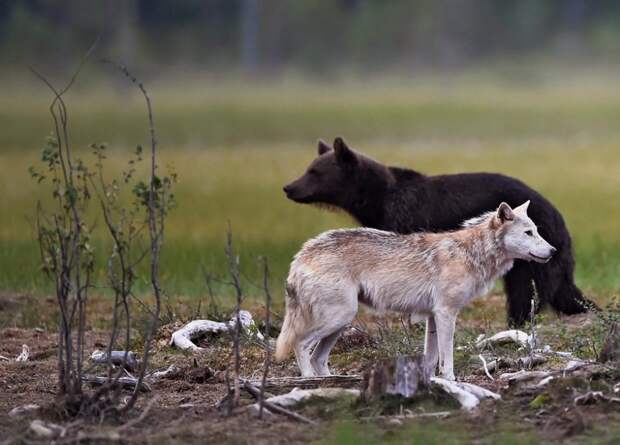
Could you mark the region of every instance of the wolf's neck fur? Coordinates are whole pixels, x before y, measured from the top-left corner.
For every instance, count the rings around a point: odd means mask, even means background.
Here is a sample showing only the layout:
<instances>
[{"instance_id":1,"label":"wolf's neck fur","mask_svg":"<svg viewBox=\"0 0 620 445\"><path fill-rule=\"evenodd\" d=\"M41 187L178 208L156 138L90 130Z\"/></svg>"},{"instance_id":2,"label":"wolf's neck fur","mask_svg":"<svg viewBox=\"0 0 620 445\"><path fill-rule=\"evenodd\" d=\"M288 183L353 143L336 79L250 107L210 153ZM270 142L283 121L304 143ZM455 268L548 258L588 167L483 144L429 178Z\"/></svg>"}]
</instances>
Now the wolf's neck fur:
<instances>
[{"instance_id":1,"label":"wolf's neck fur","mask_svg":"<svg viewBox=\"0 0 620 445\"><path fill-rule=\"evenodd\" d=\"M512 266L515 259L508 255L504 245L503 238L504 234L502 228L494 225L498 223L494 219L494 212L490 212L486 214L468 221L463 224L464 228L453 233L456 235L461 235L465 241L463 250L465 254L465 262L473 273L482 281L487 282L489 287L498 278L504 275Z\"/></svg>"}]
</instances>

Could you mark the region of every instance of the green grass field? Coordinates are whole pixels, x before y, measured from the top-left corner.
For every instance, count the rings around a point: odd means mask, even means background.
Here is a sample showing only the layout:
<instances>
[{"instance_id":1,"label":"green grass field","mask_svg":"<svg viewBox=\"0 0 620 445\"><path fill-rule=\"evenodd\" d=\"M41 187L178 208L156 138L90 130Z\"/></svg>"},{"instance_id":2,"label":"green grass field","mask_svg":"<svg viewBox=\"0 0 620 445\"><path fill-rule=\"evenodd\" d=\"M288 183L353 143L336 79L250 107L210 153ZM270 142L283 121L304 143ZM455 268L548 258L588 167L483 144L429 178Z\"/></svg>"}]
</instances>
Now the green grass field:
<instances>
[{"instance_id":1,"label":"green grass field","mask_svg":"<svg viewBox=\"0 0 620 445\"><path fill-rule=\"evenodd\" d=\"M620 290L620 200L620 92L607 82L526 87L522 85L490 85L467 80L461 84L379 85L306 86L294 85L253 87L249 86L188 83L185 88L151 85L156 123L160 137L162 165L172 164L179 176L177 191L179 206L169 218L162 270L165 286L169 295L203 296L206 292L201 268L222 276L225 272L224 245L228 220L232 227L250 295L260 293L252 284L260 281L259 255L268 256L272 268L274 293L280 298L289 261L304 240L326 229L354 224L348 217L293 203L285 199L280 187L302 173L315 154L315 139L342 135L354 147L386 163L414 168L430 174L472 171L502 172L520 178L547 196L563 212L574 238L578 284L604 303L607 296ZM30 179L26 168L38 162L39 150L52 125L47 113L48 93L39 86L15 89L0 100L0 291L44 294L51 288L39 271L32 219L41 188ZM93 91L82 86L68 96L73 143L77 147L86 147L89 142L109 142L112 151L111 167L120 170L133 146L147 143L146 119L140 97L131 90L116 92L106 86Z\"/></svg>"}]
</instances>

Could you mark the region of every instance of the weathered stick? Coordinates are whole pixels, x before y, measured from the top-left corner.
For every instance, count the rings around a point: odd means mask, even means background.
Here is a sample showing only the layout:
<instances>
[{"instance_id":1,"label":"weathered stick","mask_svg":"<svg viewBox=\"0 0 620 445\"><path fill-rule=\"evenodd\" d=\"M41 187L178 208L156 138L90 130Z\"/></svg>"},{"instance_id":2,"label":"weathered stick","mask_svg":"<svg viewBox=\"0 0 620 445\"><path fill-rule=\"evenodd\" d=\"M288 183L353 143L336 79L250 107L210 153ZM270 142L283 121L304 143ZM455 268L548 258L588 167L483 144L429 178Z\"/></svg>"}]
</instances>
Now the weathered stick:
<instances>
[{"instance_id":1,"label":"weathered stick","mask_svg":"<svg viewBox=\"0 0 620 445\"><path fill-rule=\"evenodd\" d=\"M497 400L502 397L497 394L476 385L460 382L452 381L437 377L431 377L431 383L452 396L460 403L462 408L466 410L471 410L477 407L482 399L491 398Z\"/></svg>"},{"instance_id":2,"label":"weathered stick","mask_svg":"<svg viewBox=\"0 0 620 445\"><path fill-rule=\"evenodd\" d=\"M110 351L110 360L113 365L123 367L130 371L137 369L139 363L136 354L131 351ZM93 363L100 364L108 364L108 355L106 351L95 350L91 355L90 359Z\"/></svg>"},{"instance_id":3,"label":"weathered stick","mask_svg":"<svg viewBox=\"0 0 620 445\"><path fill-rule=\"evenodd\" d=\"M489 338L483 338L479 340L476 344L477 348L481 349L489 345L499 345L509 343L514 343L522 347L529 347L531 341L531 337L526 333L522 331L518 330L506 330L498 333Z\"/></svg>"},{"instance_id":4,"label":"weathered stick","mask_svg":"<svg viewBox=\"0 0 620 445\"><path fill-rule=\"evenodd\" d=\"M340 388L322 388L308 389L304 390L295 388L290 392L280 395L270 397L267 401L270 403L283 407L291 408L307 401L312 398L316 398L328 400L337 399L346 396L356 398L360 397L360 390L356 389ZM259 407L259 403L257 403L248 408L255 414L258 413ZM243 384L249 384L246 380Z\"/></svg>"},{"instance_id":5,"label":"weathered stick","mask_svg":"<svg viewBox=\"0 0 620 445\"><path fill-rule=\"evenodd\" d=\"M310 388L322 386L346 386L357 385L362 381L362 377L359 375L330 375L332 376L314 377L282 377L270 378L265 380L265 388L286 388L291 387L306 388ZM261 381L256 380L250 382L252 385L261 386Z\"/></svg>"},{"instance_id":6,"label":"weathered stick","mask_svg":"<svg viewBox=\"0 0 620 445\"><path fill-rule=\"evenodd\" d=\"M547 358L542 355L531 352L530 355L522 357L517 360L517 364L524 368L530 369L536 366L547 362Z\"/></svg>"},{"instance_id":7,"label":"weathered stick","mask_svg":"<svg viewBox=\"0 0 620 445\"><path fill-rule=\"evenodd\" d=\"M138 383L138 379L130 377L108 378L108 377L88 375L83 375L81 380L92 385L97 386L103 385L109 383L113 385L119 385L123 388L133 390ZM151 388L149 384L144 381L140 382L139 391L142 392L150 392Z\"/></svg>"},{"instance_id":8,"label":"weathered stick","mask_svg":"<svg viewBox=\"0 0 620 445\"><path fill-rule=\"evenodd\" d=\"M164 370L158 371L153 372L144 378L150 380L155 380L169 378L173 377L177 375L181 372L180 368L173 364Z\"/></svg>"},{"instance_id":9,"label":"weathered stick","mask_svg":"<svg viewBox=\"0 0 620 445\"><path fill-rule=\"evenodd\" d=\"M318 423L306 417L289 410L271 402L271 398L263 401L264 408L272 412L284 415L294 420L313 425L317 425ZM243 384L243 388L250 393L253 397L257 398L257 399L261 397L261 391L249 382L244 380ZM259 408L257 404L254 404L248 409L253 410L258 410Z\"/></svg>"},{"instance_id":10,"label":"weathered stick","mask_svg":"<svg viewBox=\"0 0 620 445\"><path fill-rule=\"evenodd\" d=\"M37 411L40 409L40 406L36 404L24 404L26 405L19 406L14 408L8 413L9 417L17 417L30 412Z\"/></svg>"},{"instance_id":11,"label":"weathered stick","mask_svg":"<svg viewBox=\"0 0 620 445\"><path fill-rule=\"evenodd\" d=\"M265 383L267 379L269 371L270 363L271 350L269 346L270 318L271 294L269 288L269 270L267 258L263 256L263 264L264 268L263 279L263 284L266 300L266 309L265 332L265 354L266 354L263 371L263 375L260 389L259 410L258 417L262 420L265 396Z\"/></svg>"},{"instance_id":12,"label":"weathered stick","mask_svg":"<svg viewBox=\"0 0 620 445\"><path fill-rule=\"evenodd\" d=\"M438 411L440 412L418 413L409 413L397 415L384 415L364 417L360 418L360 420L369 421L373 421L379 419L389 419L387 420L395 419L400 420L420 418L436 418L443 419L448 417L453 413L450 411Z\"/></svg>"},{"instance_id":13,"label":"weathered stick","mask_svg":"<svg viewBox=\"0 0 620 445\"><path fill-rule=\"evenodd\" d=\"M23 344L22 347L22 351L19 356L14 360L17 362L23 362L28 361L30 354L30 350L28 346L29 345Z\"/></svg>"},{"instance_id":14,"label":"weathered stick","mask_svg":"<svg viewBox=\"0 0 620 445\"><path fill-rule=\"evenodd\" d=\"M205 349L195 345L192 340L208 333L221 333L228 332L235 329L237 318L235 314L231 320L226 323L209 320L195 320L187 324L182 328L173 333L170 342L170 346L175 346L181 349L194 351L197 352ZM251 330L256 332L256 336L262 340L264 336L256 329L251 329L255 326L253 318L250 312L243 310L239 310L239 316L241 327L245 330Z\"/></svg>"},{"instance_id":15,"label":"weathered stick","mask_svg":"<svg viewBox=\"0 0 620 445\"><path fill-rule=\"evenodd\" d=\"M486 375L491 378L490 374L502 368L525 368L530 369L540 364L547 362L547 358L543 355L535 353L520 358L516 360L510 358L502 357L492 360L487 363L481 353L478 357L483 361L483 370Z\"/></svg>"},{"instance_id":16,"label":"weathered stick","mask_svg":"<svg viewBox=\"0 0 620 445\"><path fill-rule=\"evenodd\" d=\"M482 362L484 371L486 375L490 380L494 381L494 379L491 375L488 368L487 363L483 355L481 354L478 355L478 356Z\"/></svg>"},{"instance_id":17,"label":"weathered stick","mask_svg":"<svg viewBox=\"0 0 620 445\"><path fill-rule=\"evenodd\" d=\"M234 328L230 327L233 332L234 375L233 387L234 391L232 407L238 406L240 398L240 366L241 358L240 345L242 325L240 316L241 306L243 295L240 278L240 274L239 255L233 255L232 229L229 220L227 235L226 254L229 264L229 272L231 279L231 283L235 289L236 297L235 321Z\"/></svg>"},{"instance_id":18,"label":"weathered stick","mask_svg":"<svg viewBox=\"0 0 620 445\"><path fill-rule=\"evenodd\" d=\"M570 373L581 369L587 366L596 364L595 363L591 363L579 361L572 361L567 364L565 368L548 371L531 371L521 370L517 372L500 374L500 380L506 380L510 384L531 380L539 379L541 384L544 380L546 385L553 377Z\"/></svg>"},{"instance_id":19,"label":"weathered stick","mask_svg":"<svg viewBox=\"0 0 620 445\"><path fill-rule=\"evenodd\" d=\"M620 403L620 398L616 397L611 397L604 395L602 391L590 391L583 395L579 396L574 399L574 405L586 405L595 403L599 401L609 402L614 403Z\"/></svg>"}]
</instances>

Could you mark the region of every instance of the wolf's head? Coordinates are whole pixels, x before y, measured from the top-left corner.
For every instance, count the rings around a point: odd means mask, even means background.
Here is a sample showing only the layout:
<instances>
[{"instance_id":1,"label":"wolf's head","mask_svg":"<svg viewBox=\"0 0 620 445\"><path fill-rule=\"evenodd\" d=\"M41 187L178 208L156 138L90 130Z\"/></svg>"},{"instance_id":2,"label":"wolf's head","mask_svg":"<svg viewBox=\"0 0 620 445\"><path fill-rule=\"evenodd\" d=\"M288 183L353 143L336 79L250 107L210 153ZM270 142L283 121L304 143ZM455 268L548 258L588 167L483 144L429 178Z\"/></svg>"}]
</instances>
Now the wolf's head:
<instances>
[{"instance_id":1,"label":"wolf's head","mask_svg":"<svg viewBox=\"0 0 620 445\"><path fill-rule=\"evenodd\" d=\"M513 209L505 202L501 203L494 215L491 223L494 228L499 231L505 248L508 255L513 258L542 263L548 262L556 252L556 248L549 244L546 240L541 237L535 224L527 215L527 211L530 201L527 202Z\"/></svg>"},{"instance_id":2,"label":"wolf's head","mask_svg":"<svg viewBox=\"0 0 620 445\"><path fill-rule=\"evenodd\" d=\"M349 211L361 200L368 202L373 200L375 194L380 193L391 176L387 167L349 148L342 138L336 138L332 147L322 141L318 141L318 155L313 161L302 176L282 187L288 198L296 202L305 203L326 204L339 207Z\"/></svg>"}]
</instances>

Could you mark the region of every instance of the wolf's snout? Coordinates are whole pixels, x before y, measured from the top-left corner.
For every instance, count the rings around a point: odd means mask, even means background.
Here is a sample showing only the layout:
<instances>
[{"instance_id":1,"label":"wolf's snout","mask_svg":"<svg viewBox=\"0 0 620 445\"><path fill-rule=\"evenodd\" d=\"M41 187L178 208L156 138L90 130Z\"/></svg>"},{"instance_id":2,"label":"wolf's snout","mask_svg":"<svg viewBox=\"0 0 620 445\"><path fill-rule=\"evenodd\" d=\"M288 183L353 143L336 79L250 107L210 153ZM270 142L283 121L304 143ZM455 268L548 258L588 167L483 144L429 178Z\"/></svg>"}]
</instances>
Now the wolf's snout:
<instances>
[{"instance_id":1,"label":"wolf's snout","mask_svg":"<svg viewBox=\"0 0 620 445\"><path fill-rule=\"evenodd\" d=\"M555 247L551 246L550 249L550 256L553 256L557 251L557 249Z\"/></svg>"}]
</instances>

